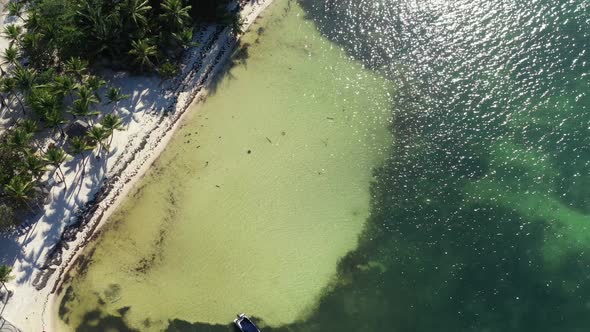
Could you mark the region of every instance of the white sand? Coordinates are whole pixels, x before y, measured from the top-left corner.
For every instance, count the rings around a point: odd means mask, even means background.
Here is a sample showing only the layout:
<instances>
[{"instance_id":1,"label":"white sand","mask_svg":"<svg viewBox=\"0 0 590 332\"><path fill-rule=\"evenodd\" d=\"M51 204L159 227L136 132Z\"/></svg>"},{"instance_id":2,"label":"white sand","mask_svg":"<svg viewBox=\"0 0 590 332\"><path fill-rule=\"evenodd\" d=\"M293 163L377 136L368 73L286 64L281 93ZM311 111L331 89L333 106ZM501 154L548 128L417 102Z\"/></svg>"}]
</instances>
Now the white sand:
<instances>
[{"instance_id":1,"label":"white sand","mask_svg":"<svg viewBox=\"0 0 590 332\"><path fill-rule=\"evenodd\" d=\"M6 285L14 292L2 316L24 331L55 331L55 312L52 308L56 298L55 291L76 256L136 181L146 171L168 142L186 110L191 103L200 101L205 97L208 84L227 63L229 57L237 44L229 30L210 25L195 37L200 46L188 52L178 79L168 81L161 85L158 77L132 76L122 73L108 73L109 84L120 87L132 97L120 103L118 113L123 118L126 130L115 133L108 158L103 157L99 160L92 156L83 181L79 181L81 173L81 157L76 157L62 167L66 175L67 191L62 183L51 188L48 203L43 207L45 213L28 222L29 226L21 229L18 234L0 235L0 261L13 265L14 279ZM85 206L98 208L92 213L86 212L87 222L80 230L74 230L75 240L61 242L64 246L57 247L67 226L77 221L80 210ZM242 12L246 29L273 0L267 0L249 1ZM98 204L86 204L99 196ZM0 37L0 47L6 47L6 43ZM103 111L108 113L112 108L107 106ZM48 176L56 176L51 171Z\"/></svg>"}]
</instances>

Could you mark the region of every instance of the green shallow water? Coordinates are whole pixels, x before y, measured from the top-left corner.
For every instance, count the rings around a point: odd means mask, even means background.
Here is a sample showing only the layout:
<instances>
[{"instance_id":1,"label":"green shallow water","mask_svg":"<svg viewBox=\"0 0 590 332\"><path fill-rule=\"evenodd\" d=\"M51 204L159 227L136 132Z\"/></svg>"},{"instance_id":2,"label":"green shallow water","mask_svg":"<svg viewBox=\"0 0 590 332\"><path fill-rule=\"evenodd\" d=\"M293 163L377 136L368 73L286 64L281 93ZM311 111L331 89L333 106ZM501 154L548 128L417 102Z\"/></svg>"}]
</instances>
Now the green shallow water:
<instances>
[{"instance_id":1,"label":"green shallow water","mask_svg":"<svg viewBox=\"0 0 590 332\"><path fill-rule=\"evenodd\" d=\"M203 105L195 106L161 156L113 215L96 243L84 252L90 262L84 269L74 272L58 314L64 321L63 330L115 330L119 321L142 331L164 330L171 319L225 324L239 311L253 312L271 325L291 323L302 318L314 308L323 291L334 277L338 260L355 247L369 213L372 170L383 162L393 138L389 132L392 85L352 60L338 47L320 36L313 23L305 19L302 9L294 3L277 0L243 39L244 48L237 53L232 66Z\"/></svg>"}]
</instances>

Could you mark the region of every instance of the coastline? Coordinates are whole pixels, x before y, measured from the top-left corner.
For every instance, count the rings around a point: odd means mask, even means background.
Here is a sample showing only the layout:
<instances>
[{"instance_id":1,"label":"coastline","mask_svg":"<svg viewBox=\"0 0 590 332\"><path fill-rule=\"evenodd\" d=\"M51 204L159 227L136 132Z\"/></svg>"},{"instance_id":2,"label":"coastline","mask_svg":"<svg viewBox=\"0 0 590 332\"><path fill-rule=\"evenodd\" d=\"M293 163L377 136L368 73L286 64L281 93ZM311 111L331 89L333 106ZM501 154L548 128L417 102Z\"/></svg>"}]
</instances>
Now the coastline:
<instances>
[{"instance_id":1,"label":"coastline","mask_svg":"<svg viewBox=\"0 0 590 332\"><path fill-rule=\"evenodd\" d=\"M187 51L181 66L181 71L177 77L157 85L158 91L164 93L167 97L153 100L151 95L141 92L141 87L131 86L137 94L135 108L147 109L146 104L152 103L152 107L161 111L145 112L139 122L140 132L118 132L113 142L112 158L101 163L94 177L88 175L91 187L80 190L72 197L60 196L61 188L52 188L53 201L44 206L44 212L56 214L56 204L65 211L60 214L70 219L66 225L46 226L60 229L58 234L53 234L57 230L37 229L37 223L45 217L29 224L29 230L17 238L23 247L14 260L16 279L7 285L14 292L4 311L3 316L24 331L55 331L56 325L55 308L57 297L56 292L62 284L64 277L76 261L84 247L94 239L99 230L136 182L140 179L158 157L181 124L190 106L205 100L211 85L229 64L229 59L238 45L239 37L233 37L228 27L208 26L199 31L196 39L201 45ZM247 29L273 0L248 1L241 10L244 21L243 30ZM32 240L31 232L52 234L51 239L45 239L41 242ZM74 187L78 172L74 170L66 177L66 182ZM139 77L152 82L141 86L156 86L155 78ZM129 107L130 118L135 118L138 114L133 107Z\"/></svg>"}]
</instances>

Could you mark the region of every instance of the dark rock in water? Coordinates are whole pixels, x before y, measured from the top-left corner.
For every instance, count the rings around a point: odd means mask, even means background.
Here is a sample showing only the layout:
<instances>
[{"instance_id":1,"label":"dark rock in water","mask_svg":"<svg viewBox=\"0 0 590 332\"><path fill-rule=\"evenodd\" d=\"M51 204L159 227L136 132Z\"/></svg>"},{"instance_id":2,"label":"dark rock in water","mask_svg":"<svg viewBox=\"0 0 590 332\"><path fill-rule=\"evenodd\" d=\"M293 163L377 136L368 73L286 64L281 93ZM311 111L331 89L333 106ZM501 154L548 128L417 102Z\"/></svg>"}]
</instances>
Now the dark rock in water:
<instances>
[{"instance_id":1,"label":"dark rock in water","mask_svg":"<svg viewBox=\"0 0 590 332\"><path fill-rule=\"evenodd\" d=\"M125 316L127 313L131 308L130 306L127 306L117 309L117 311L121 316Z\"/></svg>"}]
</instances>

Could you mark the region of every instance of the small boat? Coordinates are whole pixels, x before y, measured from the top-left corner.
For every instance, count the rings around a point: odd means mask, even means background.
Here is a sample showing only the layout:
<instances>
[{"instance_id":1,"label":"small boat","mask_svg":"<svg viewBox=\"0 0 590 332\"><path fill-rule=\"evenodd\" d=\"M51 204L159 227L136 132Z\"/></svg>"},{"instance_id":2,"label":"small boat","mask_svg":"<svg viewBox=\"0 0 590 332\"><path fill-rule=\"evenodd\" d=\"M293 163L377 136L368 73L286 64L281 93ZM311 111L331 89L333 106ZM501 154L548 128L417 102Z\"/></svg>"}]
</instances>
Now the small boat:
<instances>
[{"instance_id":1,"label":"small boat","mask_svg":"<svg viewBox=\"0 0 590 332\"><path fill-rule=\"evenodd\" d=\"M234 320L234 322L239 329L243 332L260 332L260 331L254 323L243 313L240 314L236 316L238 317Z\"/></svg>"}]
</instances>

